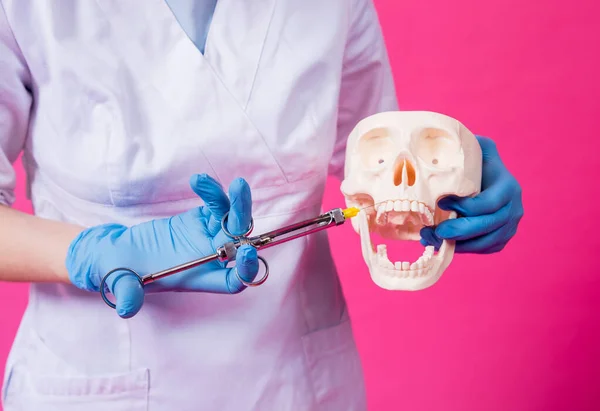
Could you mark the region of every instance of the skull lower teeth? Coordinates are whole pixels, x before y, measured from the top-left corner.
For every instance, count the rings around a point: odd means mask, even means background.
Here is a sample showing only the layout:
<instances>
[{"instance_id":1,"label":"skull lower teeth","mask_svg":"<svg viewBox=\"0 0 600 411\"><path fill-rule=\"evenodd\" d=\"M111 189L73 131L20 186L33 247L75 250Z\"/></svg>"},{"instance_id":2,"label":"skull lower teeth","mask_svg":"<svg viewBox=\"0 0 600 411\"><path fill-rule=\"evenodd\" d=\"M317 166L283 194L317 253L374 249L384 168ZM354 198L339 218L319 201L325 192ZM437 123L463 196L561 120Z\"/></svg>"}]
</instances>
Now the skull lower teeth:
<instances>
[{"instance_id":1,"label":"skull lower teeth","mask_svg":"<svg viewBox=\"0 0 600 411\"><path fill-rule=\"evenodd\" d=\"M376 254L372 257L373 263L385 269L389 275L405 277L418 277L426 274L429 269L432 265L432 258L434 255L434 246L427 246L422 256L419 257L415 262L411 263L407 261L392 263L387 254L387 244L381 244L377 245Z\"/></svg>"}]
</instances>

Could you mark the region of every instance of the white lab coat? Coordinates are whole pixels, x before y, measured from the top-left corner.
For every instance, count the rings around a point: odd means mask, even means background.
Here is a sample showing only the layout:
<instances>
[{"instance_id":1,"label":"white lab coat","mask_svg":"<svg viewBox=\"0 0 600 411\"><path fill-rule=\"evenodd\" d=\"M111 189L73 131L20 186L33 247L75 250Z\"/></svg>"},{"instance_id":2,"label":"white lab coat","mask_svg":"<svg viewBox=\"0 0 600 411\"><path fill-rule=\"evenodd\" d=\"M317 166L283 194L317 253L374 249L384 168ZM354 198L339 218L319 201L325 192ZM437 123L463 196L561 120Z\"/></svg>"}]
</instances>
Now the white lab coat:
<instances>
[{"instance_id":1,"label":"white lab coat","mask_svg":"<svg viewBox=\"0 0 600 411\"><path fill-rule=\"evenodd\" d=\"M132 224L178 213L202 204L187 184L192 173L209 173L227 186L235 177L245 177L252 189L256 233L318 214L328 173L342 174L346 136L359 120L375 112L396 109L395 91L380 29L372 0L219 0L203 56L190 41L163 0L60 0L0 0L0 199L11 205L15 181L11 163L22 150L35 214L43 217L88 226L110 222ZM361 368L342 292L324 232L260 252L271 264L271 276L265 285L233 296L195 293L168 293L149 295L141 312L131 320L122 320L97 295L59 284L32 284L28 306L8 360L3 393L5 411L176 411L199 410L232 411L361 411L366 408Z\"/></svg>"}]
</instances>

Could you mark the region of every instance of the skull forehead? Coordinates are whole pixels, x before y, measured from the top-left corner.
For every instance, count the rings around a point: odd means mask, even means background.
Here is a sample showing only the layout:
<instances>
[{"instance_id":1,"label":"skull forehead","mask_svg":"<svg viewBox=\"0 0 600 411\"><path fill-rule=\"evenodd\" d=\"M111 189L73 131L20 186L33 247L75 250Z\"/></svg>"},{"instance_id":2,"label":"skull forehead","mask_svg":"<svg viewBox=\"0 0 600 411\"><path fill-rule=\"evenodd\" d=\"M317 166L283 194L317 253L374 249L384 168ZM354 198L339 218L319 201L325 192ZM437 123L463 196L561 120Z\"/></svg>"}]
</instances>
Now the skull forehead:
<instances>
[{"instance_id":1,"label":"skull forehead","mask_svg":"<svg viewBox=\"0 0 600 411\"><path fill-rule=\"evenodd\" d=\"M345 175L343 187L360 187L367 194L373 195L374 187L385 186L392 190L395 183L396 171L401 170L394 165L404 164L401 160L408 154L412 161L412 171L416 179L421 193L430 192L432 201L443 195L469 196L479 192L481 183L482 155L478 140L473 133L457 120L444 114L428 111L394 111L375 114L360 121L349 135L346 150ZM448 181L440 180L445 177Z\"/></svg>"},{"instance_id":2,"label":"skull forehead","mask_svg":"<svg viewBox=\"0 0 600 411\"><path fill-rule=\"evenodd\" d=\"M446 115L438 113L425 111L401 111L396 112L384 112L373 115L364 119L357 124L349 139L349 144L354 145L364 135L375 129L385 129L391 137L404 138L409 137L412 132L426 128L433 128L440 129L458 136L462 137L463 128L459 122L455 119Z\"/></svg>"}]
</instances>

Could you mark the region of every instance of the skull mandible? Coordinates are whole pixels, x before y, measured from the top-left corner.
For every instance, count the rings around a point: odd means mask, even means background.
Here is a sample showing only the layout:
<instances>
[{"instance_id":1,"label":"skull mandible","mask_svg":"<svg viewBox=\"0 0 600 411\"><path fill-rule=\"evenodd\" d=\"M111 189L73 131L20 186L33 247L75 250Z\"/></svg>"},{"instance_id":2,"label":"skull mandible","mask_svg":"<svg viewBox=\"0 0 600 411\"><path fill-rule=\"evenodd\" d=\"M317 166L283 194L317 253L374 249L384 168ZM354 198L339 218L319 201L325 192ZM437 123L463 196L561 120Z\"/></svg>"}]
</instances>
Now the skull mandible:
<instances>
[{"instance_id":1,"label":"skull mandible","mask_svg":"<svg viewBox=\"0 0 600 411\"><path fill-rule=\"evenodd\" d=\"M463 197L474 196L480 192L482 173L482 152L476 137L459 121L439 113L419 111L402 112L385 112L373 115L359 122L349 136L346 151L345 174L341 187L347 206L362 209L358 216L351 220L354 228L360 235L362 252L372 279L378 286L390 290L421 290L435 284L452 261L455 245L454 241L444 240L437 253L433 246L426 247L422 256L415 262L391 262L388 257L386 244L373 246L370 234L376 234L386 239L420 241L420 229L425 226L436 226L445 220L456 217L456 213L442 210L436 206L439 200L448 195Z\"/></svg>"}]
</instances>

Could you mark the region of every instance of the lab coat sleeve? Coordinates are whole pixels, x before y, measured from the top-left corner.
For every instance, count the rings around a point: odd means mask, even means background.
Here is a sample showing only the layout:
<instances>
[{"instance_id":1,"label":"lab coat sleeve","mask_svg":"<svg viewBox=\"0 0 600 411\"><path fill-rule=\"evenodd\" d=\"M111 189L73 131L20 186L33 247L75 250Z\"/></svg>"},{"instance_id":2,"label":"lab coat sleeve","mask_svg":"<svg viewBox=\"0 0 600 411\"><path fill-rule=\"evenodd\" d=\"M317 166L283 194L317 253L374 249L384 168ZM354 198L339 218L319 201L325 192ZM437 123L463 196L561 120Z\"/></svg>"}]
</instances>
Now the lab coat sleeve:
<instances>
[{"instance_id":1,"label":"lab coat sleeve","mask_svg":"<svg viewBox=\"0 0 600 411\"><path fill-rule=\"evenodd\" d=\"M329 168L329 174L342 180L344 176L344 169L346 142L350 133L359 121L373 114L385 111L394 111L398 109L396 93L393 77L381 28L376 10L372 0L352 0L351 17L344 59L338 111L337 135Z\"/></svg>"},{"instance_id":2,"label":"lab coat sleeve","mask_svg":"<svg viewBox=\"0 0 600 411\"><path fill-rule=\"evenodd\" d=\"M30 112L32 100L28 85L31 84L29 71L9 24L1 0L0 1L0 204L11 206L15 201L14 191L16 183L16 176L13 165L23 148L28 130Z\"/></svg>"}]
</instances>

